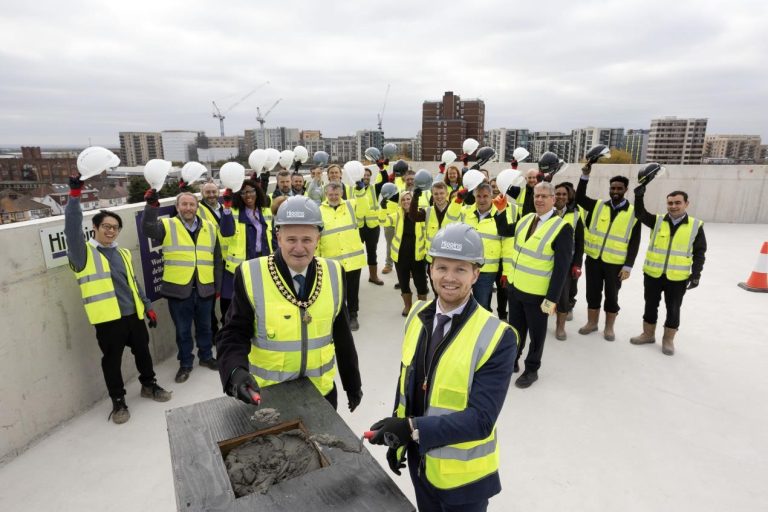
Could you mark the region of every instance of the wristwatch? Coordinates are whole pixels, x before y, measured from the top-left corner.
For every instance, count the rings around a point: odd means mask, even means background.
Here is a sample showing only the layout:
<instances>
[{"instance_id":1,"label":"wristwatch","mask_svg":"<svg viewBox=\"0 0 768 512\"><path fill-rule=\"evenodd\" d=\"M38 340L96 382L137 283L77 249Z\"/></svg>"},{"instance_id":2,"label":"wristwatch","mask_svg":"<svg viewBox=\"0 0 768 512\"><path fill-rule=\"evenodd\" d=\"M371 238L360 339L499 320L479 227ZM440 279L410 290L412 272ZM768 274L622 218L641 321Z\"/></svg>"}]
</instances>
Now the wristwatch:
<instances>
[{"instance_id":1,"label":"wristwatch","mask_svg":"<svg viewBox=\"0 0 768 512\"><path fill-rule=\"evenodd\" d=\"M413 441L418 443L419 441L419 432L416 424L415 423L415 419L409 416L408 421L411 431L411 437Z\"/></svg>"}]
</instances>

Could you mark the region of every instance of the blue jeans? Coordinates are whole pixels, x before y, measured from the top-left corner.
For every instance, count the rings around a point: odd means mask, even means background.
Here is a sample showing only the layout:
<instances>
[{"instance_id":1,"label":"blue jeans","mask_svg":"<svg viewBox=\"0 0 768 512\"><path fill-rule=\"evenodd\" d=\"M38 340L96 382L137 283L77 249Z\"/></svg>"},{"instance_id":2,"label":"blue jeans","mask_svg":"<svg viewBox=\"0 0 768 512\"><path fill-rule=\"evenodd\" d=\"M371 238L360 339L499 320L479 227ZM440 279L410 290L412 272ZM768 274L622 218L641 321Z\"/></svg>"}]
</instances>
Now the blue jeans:
<instances>
[{"instance_id":1,"label":"blue jeans","mask_svg":"<svg viewBox=\"0 0 768 512\"><path fill-rule=\"evenodd\" d=\"M492 311L491 304L492 294L496 276L496 272L481 272L477 281L473 286L473 294L478 303L484 308L489 311Z\"/></svg>"},{"instance_id":2,"label":"blue jeans","mask_svg":"<svg viewBox=\"0 0 768 512\"><path fill-rule=\"evenodd\" d=\"M193 352L194 344L192 336L192 325L193 319L195 326L195 338L198 349L197 356L202 361L213 358L212 347L211 314L216 295L206 298L199 297L195 288L187 299L179 299L167 298L170 314L176 329L176 342L178 349L177 358L182 368L192 368L194 360Z\"/></svg>"}]
</instances>

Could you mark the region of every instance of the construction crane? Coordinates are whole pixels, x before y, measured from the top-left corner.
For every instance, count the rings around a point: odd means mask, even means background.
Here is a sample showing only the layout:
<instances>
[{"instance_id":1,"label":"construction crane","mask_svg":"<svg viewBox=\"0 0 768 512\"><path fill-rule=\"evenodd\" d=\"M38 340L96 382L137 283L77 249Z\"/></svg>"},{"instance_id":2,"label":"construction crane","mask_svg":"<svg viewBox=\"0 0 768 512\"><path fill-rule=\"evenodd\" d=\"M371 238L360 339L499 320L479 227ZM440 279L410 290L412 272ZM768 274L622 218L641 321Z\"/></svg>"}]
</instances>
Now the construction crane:
<instances>
[{"instance_id":1,"label":"construction crane","mask_svg":"<svg viewBox=\"0 0 768 512\"><path fill-rule=\"evenodd\" d=\"M277 105L283 98L280 98L262 115L260 108L257 105L257 113L256 120L260 125L260 129L264 131L264 127L266 118L269 114Z\"/></svg>"},{"instance_id":2,"label":"construction crane","mask_svg":"<svg viewBox=\"0 0 768 512\"><path fill-rule=\"evenodd\" d=\"M215 101L212 101L214 111L212 115L213 117L218 119L220 124L220 133L222 137L225 136L224 124L224 120L226 116L230 111L256 92L258 90L271 82L267 81L260 85L249 92L244 96L234 103L222 113Z\"/></svg>"},{"instance_id":3,"label":"construction crane","mask_svg":"<svg viewBox=\"0 0 768 512\"><path fill-rule=\"evenodd\" d=\"M386 106L388 96L390 89L390 84L387 84L386 92L385 93L383 105L381 111L377 116L378 120L378 130L382 132L382 125L383 117Z\"/></svg>"}]
</instances>

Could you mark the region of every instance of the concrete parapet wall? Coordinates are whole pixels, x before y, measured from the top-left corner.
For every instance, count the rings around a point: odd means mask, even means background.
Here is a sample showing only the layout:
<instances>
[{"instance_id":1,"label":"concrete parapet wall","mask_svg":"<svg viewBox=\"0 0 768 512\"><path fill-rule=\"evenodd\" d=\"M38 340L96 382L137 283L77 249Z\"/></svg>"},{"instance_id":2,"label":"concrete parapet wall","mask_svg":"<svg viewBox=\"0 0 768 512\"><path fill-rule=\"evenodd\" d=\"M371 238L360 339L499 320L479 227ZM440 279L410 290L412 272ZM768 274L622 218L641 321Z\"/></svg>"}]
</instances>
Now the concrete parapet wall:
<instances>
[{"instance_id":1,"label":"concrete parapet wall","mask_svg":"<svg viewBox=\"0 0 768 512\"><path fill-rule=\"evenodd\" d=\"M64 216L27 222L0 226L0 245L3 263L0 267L0 310L2 329L0 339L0 463L16 456L33 441L68 419L77 415L107 395L100 363L101 353L96 341L94 328L88 322L74 275L68 265L47 270L44 260L40 236L40 229L60 226L63 230ZM158 329L150 329L150 348L154 360L159 361L176 354L175 333L165 300L154 303L159 319ZM113 208L123 219L124 227L118 240L121 246L131 250L139 282L143 283L139 259L135 212L144 208L142 203ZM123 376L126 381L136 376L137 371L129 348L124 353ZM83 213L86 220L92 218L94 211ZM162 203L170 204L174 199L165 199Z\"/></svg>"}]
</instances>

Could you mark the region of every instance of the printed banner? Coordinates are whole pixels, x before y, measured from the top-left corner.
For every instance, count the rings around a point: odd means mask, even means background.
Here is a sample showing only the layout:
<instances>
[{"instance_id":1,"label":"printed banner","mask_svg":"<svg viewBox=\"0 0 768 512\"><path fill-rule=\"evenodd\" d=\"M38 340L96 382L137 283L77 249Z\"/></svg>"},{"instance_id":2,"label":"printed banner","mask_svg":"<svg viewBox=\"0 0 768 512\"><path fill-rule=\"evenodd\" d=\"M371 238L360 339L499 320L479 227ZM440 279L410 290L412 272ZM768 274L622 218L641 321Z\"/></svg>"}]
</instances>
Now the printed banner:
<instances>
[{"instance_id":1,"label":"printed banner","mask_svg":"<svg viewBox=\"0 0 768 512\"><path fill-rule=\"evenodd\" d=\"M163 271L163 259L161 246L157 246L147 237L143 235L142 223L143 219L143 209L137 212L135 217L139 243L139 250L143 272L145 293L150 301L154 302L162 298L159 293L160 286L162 281ZM170 217L176 214L176 210L174 205L168 205L159 207L159 217Z\"/></svg>"}]
</instances>

